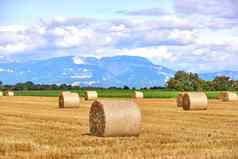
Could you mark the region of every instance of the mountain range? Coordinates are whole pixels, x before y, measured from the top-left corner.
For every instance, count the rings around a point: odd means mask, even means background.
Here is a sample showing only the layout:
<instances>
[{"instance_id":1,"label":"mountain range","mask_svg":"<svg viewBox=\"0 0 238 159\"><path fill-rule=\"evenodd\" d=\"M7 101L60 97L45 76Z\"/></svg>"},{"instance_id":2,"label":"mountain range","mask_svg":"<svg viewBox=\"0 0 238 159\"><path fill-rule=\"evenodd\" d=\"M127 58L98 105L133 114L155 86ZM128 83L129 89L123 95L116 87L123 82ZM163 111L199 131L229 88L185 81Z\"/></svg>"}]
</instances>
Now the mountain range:
<instances>
[{"instance_id":1,"label":"mountain range","mask_svg":"<svg viewBox=\"0 0 238 159\"><path fill-rule=\"evenodd\" d=\"M122 56L106 57L99 59L92 57L79 57L67 56L65 57L61 57L44 60L35 61L20 63L14 62L6 63L0 63L0 80L5 84L13 84L21 82L31 81L35 83L48 84L60 84L64 83L68 84L84 86L89 86L108 87L112 86L121 87L125 85L132 87L142 87L161 86L165 85L167 80L174 75L176 71L159 65L154 64L148 60L142 57L132 56ZM199 74L203 79L210 80L219 75L224 75L229 76L233 79L238 79L238 71L223 71L211 73Z\"/></svg>"}]
</instances>

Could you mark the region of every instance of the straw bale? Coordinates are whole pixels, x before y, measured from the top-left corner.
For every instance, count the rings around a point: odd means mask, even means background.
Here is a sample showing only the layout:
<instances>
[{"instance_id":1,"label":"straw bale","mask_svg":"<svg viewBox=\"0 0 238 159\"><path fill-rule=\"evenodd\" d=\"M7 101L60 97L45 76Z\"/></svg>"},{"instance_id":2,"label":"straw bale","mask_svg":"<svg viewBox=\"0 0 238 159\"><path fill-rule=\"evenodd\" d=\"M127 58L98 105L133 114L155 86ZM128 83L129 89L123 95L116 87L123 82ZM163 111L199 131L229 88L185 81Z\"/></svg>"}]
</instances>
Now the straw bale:
<instances>
[{"instance_id":1,"label":"straw bale","mask_svg":"<svg viewBox=\"0 0 238 159\"><path fill-rule=\"evenodd\" d=\"M183 99L183 109L186 110L206 110L208 105L208 100L206 94L203 92L188 92L184 94Z\"/></svg>"},{"instance_id":2,"label":"straw bale","mask_svg":"<svg viewBox=\"0 0 238 159\"><path fill-rule=\"evenodd\" d=\"M232 101L237 101L238 99L238 97L236 93L235 92L231 92L227 91L228 92L221 92L220 95L220 99L225 102Z\"/></svg>"},{"instance_id":3,"label":"straw bale","mask_svg":"<svg viewBox=\"0 0 238 159\"><path fill-rule=\"evenodd\" d=\"M79 97L78 93L62 92L61 93L59 97L59 108L64 108L69 107L67 108L75 107L79 107L80 105L80 95Z\"/></svg>"},{"instance_id":4,"label":"straw bale","mask_svg":"<svg viewBox=\"0 0 238 159\"><path fill-rule=\"evenodd\" d=\"M98 97L98 95L96 91L86 91L85 94L85 100L96 100Z\"/></svg>"},{"instance_id":5,"label":"straw bale","mask_svg":"<svg viewBox=\"0 0 238 159\"><path fill-rule=\"evenodd\" d=\"M107 101L103 100L105 101L95 101L92 105L90 109L89 118L89 122L90 132L92 135L104 137L109 137L130 136L138 136L140 132L141 122L141 113L139 108L135 102L131 101Z\"/></svg>"},{"instance_id":6,"label":"straw bale","mask_svg":"<svg viewBox=\"0 0 238 159\"><path fill-rule=\"evenodd\" d=\"M133 98L140 98L140 99L144 98L143 92L138 91L134 91L133 96Z\"/></svg>"},{"instance_id":7,"label":"straw bale","mask_svg":"<svg viewBox=\"0 0 238 159\"><path fill-rule=\"evenodd\" d=\"M186 92L180 92L177 96L176 100L177 106L178 107L183 107L183 97L185 93Z\"/></svg>"},{"instance_id":8,"label":"straw bale","mask_svg":"<svg viewBox=\"0 0 238 159\"><path fill-rule=\"evenodd\" d=\"M4 94L4 96L14 96L14 92L12 91L5 91Z\"/></svg>"}]
</instances>

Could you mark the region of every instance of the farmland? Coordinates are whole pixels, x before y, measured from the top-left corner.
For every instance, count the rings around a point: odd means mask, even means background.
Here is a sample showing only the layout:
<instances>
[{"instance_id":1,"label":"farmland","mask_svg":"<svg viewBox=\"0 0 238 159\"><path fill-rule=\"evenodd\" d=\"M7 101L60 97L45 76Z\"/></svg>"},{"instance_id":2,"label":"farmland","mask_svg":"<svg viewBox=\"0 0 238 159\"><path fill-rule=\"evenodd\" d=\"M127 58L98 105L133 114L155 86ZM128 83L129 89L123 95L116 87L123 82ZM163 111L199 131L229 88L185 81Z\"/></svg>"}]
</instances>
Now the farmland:
<instances>
[{"instance_id":1,"label":"farmland","mask_svg":"<svg viewBox=\"0 0 238 159\"><path fill-rule=\"evenodd\" d=\"M130 98L134 90L113 89L93 89L96 90L98 93L99 97L114 98ZM143 91L145 99L146 98L174 98L177 96L178 92L176 91L168 91L153 89L155 90L150 89L146 90L140 90ZM51 90L47 91L17 91L14 93L18 96L39 96L52 97L56 97L59 95L60 91L61 90ZM210 91L206 93L209 99L215 99L219 94L219 92L217 91ZM81 89L79 90L74 90L71 92L76 92L80 94L80 96L84 96L85 89Z\"/></svg>"},{"instance_id":2,"label":"farmland","mask_svg":"<svg viewBox=\"0 0 238 159\"><path fill-rule=\"evenodd\" d=\"M203 158L211 159L238 158L238 102L228 102L224 103L217 100L209 100L209 106L207 111L184 111L176 107L175 99L150 99L136 100L142 112L142 123L141 132L139 137L131 137L105 138L90 136L88 129L88 113L91 102L87 101L81 100L81 107L77 109L58 109L58 98L54 97L27 97L17 96L13 97L0 97L1 108L0 111L0 159L16 158L23 159L27 158L36 159L93 158L164 158L182 158ZM51 91L48 95L55 96ZM56 97L57 92L54 92Z\"/></svg>"}]
</instances>

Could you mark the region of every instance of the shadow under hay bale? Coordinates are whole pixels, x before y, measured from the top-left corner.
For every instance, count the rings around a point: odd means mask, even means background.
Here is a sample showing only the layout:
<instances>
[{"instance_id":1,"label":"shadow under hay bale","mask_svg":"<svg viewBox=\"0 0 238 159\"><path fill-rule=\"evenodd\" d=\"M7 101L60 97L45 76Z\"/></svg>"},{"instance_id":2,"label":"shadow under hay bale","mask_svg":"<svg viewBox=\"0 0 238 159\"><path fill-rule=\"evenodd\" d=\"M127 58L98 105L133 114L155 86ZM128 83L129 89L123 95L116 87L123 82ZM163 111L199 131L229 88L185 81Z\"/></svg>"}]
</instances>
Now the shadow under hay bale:
<instances>
[{"instance_id":1,"label":"shadow under hay bale","mask_svg":"<svg viewBox=\"0 0 238 159\"><path fill-rule=\"evenodd\" d=\"M14 92L12 91L5 91L4 94L4 96L14 96Z\"/></svg>"},{"instance_id":2,"label":"shadow under hay bale","mask_svg":"<svg viewBox=\"0 0 238 159\"><path fill-rule=\"evenodd\" d=\"M206 94L202 92L188 92L184 94L183 99L183 109L186 110L206 110L208 106L208 100Z\"/></svg>"},{"instance_id":3,"label":"shadow under hay bale","mask_svg":"<svg viewBox=\"0 0 238 159\"><path fill-rule=\"evenodd\" d=\"M96 91L86 91L85 94L85 100L96 100L98 97L98 95Z\"/></svg>"},{"instance_id":4,"label":"shadow under hay bale","mask_svg":"<svg viewBox=\"0 0 238 159\"><path fill-rule=\"evenodd\" d=\"M186 92L181 92L177 95L176 99L177 107L183 107L183 97L185 93Z\"/></svg>"},{"instance_id":5,"label":"shadow under hay bale","mask_svg":"<svg viewBox=\"0 0 238 159\"><path fill-rule=\"evenodd\" d=\"M228 92L221 92L219 96L219 97L223 102L236 101L238 100L238 97L236 93L235 92L231 92L227 91Z\"/></svg>"},{"instance_id":6,"label":"shadow under hay bale","mask_svg":"<svg viewBox=\"0 0 238 159\"><path fill-rule=\"evenodd\" d=\"M141 113L139 108L135 102L131 101L95 101L92 105L90 109L89 116L89 123L90 131L91 135L103 137L109 137L130 136L138 136L140 132L141 122Z\"/></svg>"},{"instance_id":7,"label":"shadow under hay bale","mask_svg":"<svg viewBox=\"0 0 238 159\"><path fill-rule=\"evenodd\" d=\"M134 91L133 94L133 96L132 97L136 99L143 99L144 97L144 96L143 92L138 91Z\"/></svg>"},{"instance_id":8,"label":"shadow under hay bale","mask_svg":"<svg viewBox=\"0 0 238 159\"><path fill-rule=\"evenodd\" d=\"M78 93L65 92L61 92L59 98L59 108L68 108L79 107L80 105L80 95L79 97Z\"/></svg>"}]
</instances>

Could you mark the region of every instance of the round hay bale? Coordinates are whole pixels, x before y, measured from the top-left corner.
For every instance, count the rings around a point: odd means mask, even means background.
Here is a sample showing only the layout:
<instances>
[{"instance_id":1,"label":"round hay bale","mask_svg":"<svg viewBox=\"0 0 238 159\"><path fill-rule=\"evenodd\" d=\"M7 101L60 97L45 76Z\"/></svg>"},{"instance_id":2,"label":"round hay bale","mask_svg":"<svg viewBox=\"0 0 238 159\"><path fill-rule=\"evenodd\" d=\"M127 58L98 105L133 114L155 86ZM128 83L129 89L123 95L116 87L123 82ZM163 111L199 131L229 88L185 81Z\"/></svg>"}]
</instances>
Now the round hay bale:
<instances>
[{"instance_id":1,"label":"round hay bale","mask_svg":"<svg viewBox=\"0 0 238 159\"><path fill-rule=\"evenodd\" d=\"M5 91L4 94L4 96L14 96L14 92L12 91Z\"/></svg>"},{"instance_id":2,"label":"round hay bale","mask_svg":"<svg viewBox=\"0 0 238 159\"><path fill-rule=\"evenodd\" d=\"M89 122L90 132L92 135L104 137L129 136L138 136L140 132L141 122L141 113L139 108L135 102L131 101L95 101L91 106L89 114Z\"/></svg>"},{"instance_id":3,"label":"round hay bale","mask_svg":"<svg viewBox=\"0 0 238 159\"><path fill-rule=\"evenodd\" d=\"M222 91L224 92L220 92L216 99L218 99L223 100L224 98L224 96L226 92Z\"/></svg>"},{"instance_id":4,"label":"round hay bale","mask_svg":"<svg viewBox=\"0 0 238 159\"><path fill-rule=\"evenodd\" d=\"M144 98L143 92L138 91L134 91L133 96L133 98L141 99Z\"/></svg>"},{"instance_id":5,"label":"round hay bale","mask_svg":"<svg viewBox=\"0 0 238 159\"><path fill-rule=\"evenodd\" d=\"M64 98L62 98L66 95L64 94L69 94L72 92L68 91L61 91L59 95L59 107L62 108L63 108L64 104Z\"/></svg>"},{"instance_id":6,"label":"round hay bale","mask_svg":"<svg viewBox=\"0 0 238 159\"><path fill-rule=\"evenodd\" d=\"M85 100L96 100L98 97L98 95L96 91L86 91L85 94Z\"/></svg>"},{"instance_id":7,"label":"round hay bale","mask_svg":"<svg viewBox=\"0 0 238 159\"><path fill-rule=\"evenodd\" d=\"M62 91L61 93L65 94L66 93L72 93L69 91Z\"/></svg>"},{"instance_id":8,"label":"round hay bale","mask_svg":"<svg viewBox=\"0 0 238 159\"><path fill-rule=\"evenodd\" d=\"M227 91L228 92L221 92L220 95L220 99L225 102L232 101L237 101L238 99L238 97L236 93L235 92L231 92Z\"/></svg>"},{"instance_id":9,"label":"round hay bale","mask_svg":"<svg viewBox=\"0 0 238 159\"><path fill-rule=\"evenodd\" d=\"M3 92L1 90L0 92L0 96L3 96Z\"/></svg>"},{"instance_id":10,"label":"round hay bale","mask_svg":"<svg viewBox=\"0 0 238 159\"><path fill-rule=\"evenodd\" d=\"M177 95L176 99L177 107L183 107L183 97L185 93L186 92L181 92Z\"/></svg>"},{"instance_id":11,"label":"round hay bale","mask_svg":"<svg viewBox=\"0 0 238 159\"><path fill-rule=\"evenodd\" d=\"M208 100L206 94L203 92L188 92L184 94L183 99L183 109L186 110L206 110L208 105Z\"/></svg>"},{"instance_id":12,"label":"round hay bale","mask_svg":"<svg viewBox=\"0 0 238 159\"><path fill-rule=\"evenodd\" d=\"M80 95L79 97L78 93L62 92L61 93L59 97L59 108L66 108L79 107L80 103Z\"/></svg>"}]
</instances>

